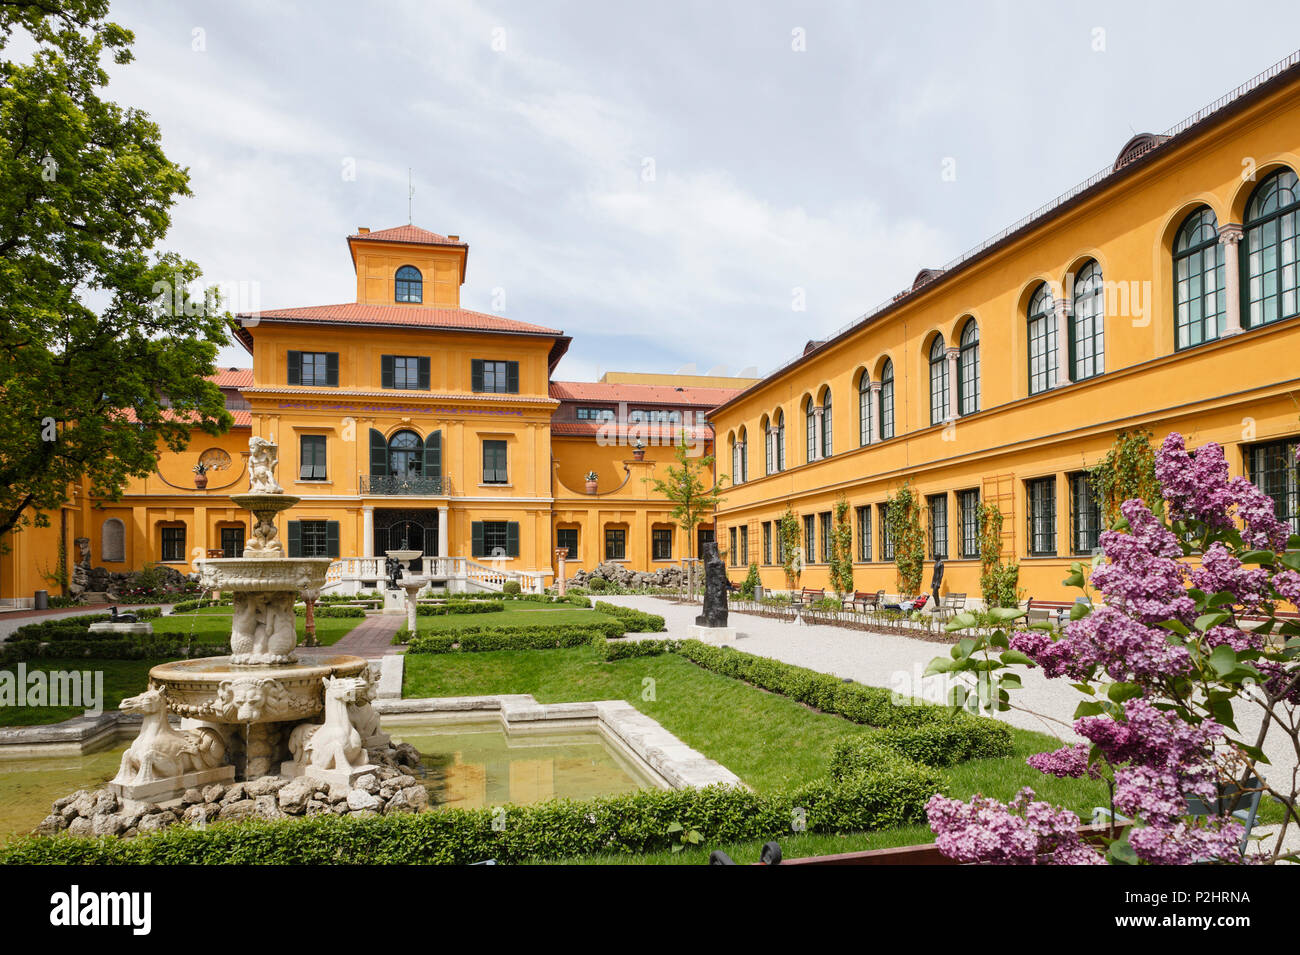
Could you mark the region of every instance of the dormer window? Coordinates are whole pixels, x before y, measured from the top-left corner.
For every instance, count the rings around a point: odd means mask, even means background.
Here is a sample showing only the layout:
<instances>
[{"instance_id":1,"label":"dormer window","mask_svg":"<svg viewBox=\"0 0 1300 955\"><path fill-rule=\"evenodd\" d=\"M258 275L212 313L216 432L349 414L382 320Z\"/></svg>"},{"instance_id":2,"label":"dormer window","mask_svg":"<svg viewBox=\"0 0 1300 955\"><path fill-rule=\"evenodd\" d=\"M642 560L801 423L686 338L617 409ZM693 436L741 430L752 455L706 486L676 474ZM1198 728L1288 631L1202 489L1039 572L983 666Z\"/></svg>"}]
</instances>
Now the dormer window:
<instances>
[{"instance_id":1,"label":"dormer window","mask_svg":"<svg viewBox=\"0 0 1300 955\"><path fill-rule=\"evenodd\" d=\"M414 267L407 265L398 269L395 275L395 301L399 303L422 303L422 273Z\"/></svg>"}]
</instances>

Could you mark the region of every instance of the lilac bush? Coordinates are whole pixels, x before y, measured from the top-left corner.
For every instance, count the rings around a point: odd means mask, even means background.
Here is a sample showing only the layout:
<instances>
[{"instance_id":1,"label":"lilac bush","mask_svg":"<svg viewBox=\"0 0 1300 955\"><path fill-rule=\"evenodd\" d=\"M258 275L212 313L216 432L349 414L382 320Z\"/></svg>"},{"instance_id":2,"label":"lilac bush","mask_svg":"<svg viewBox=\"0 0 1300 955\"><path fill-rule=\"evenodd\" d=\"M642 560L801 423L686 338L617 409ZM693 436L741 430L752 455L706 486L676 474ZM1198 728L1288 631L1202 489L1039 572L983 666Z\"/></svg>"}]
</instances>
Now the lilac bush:
<instances>
[{"instance_id":1,"label":"lilac bush","mask_svg":"<svg viewBox=\"0 0 1300 955\"><path fill-rule=\"evenodd\" d=\"M1080 588L1089 599L1075 605L1063 634L1048 626L964 638L926 670L984 677L1018 666L1039 667L1047 678L1070 680L1084 696L1071 725L1084 742L1028 757L1029 766L1056 777L1105 779L1111 798L1111 818L1128 817L1131 825L1113 825L1101 841L1079 841L1077 816L1037 801L1027 788L1008 805L978 796L967 804L936 796L929 804L929 820L941 852L966 862L1075 864L1101 862L1172 864L1239 861L1244 828L1230 813L1252 791L1280 799L1288 815L1273 847L1256 854L1261 861L1279 861L1287 828L1299 822L1296 782L1266 777L1262 746L1270 729L1284 734L1300 760L1300 624L1277 616L1278 610L1300 602L1300 540L1275 516L1273 501L1243 477L1231 477L1221 446L1210 443L1189 455L1179 433L1167 436L1155 457L1163 501L1127 500L1115 527L1099 535L1104 558L1088 577L1077 562L1065 584ZM1262 728L1253 738L1244 738L1235 725L1236 709L1245 705L1262 708ZM1019 677L1002 672L992 706L1007 709ZM1189 797L1217 811L1191 817ZM994 614L1009 623L1024 613L1006 608ZM949 630L971 627L970 615L958 615Z\"/></svg>"}]
</instances>

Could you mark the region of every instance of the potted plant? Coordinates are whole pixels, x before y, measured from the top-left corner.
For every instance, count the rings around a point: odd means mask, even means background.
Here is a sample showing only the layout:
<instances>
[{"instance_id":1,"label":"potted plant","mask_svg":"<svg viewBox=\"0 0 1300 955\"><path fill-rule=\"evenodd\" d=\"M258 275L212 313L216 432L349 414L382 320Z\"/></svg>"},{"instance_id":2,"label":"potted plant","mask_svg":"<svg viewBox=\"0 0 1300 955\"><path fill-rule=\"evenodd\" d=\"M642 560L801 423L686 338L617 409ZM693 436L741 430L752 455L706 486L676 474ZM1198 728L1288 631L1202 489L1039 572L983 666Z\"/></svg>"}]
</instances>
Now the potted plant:
<instances>
[{"instance_id":1,"label":"potted plant","mask_svg":"<svg viewBox=\"0 0 1300 955\"><path fill-rule=\"evenodd\" d=\"M597 492L598 480L598 474L593 470L588 472L584 475L585 483L586 493L593 494Z\"/></svg>"},{"instance_id":2,"label":"potted plant","mask_svg":"<svg viewBox=\"0 0 1300 955\"><path fill-rule=\"evenodd\" d=\"M639 461L644 460L645 454L645 445L638 439L633 446L633 450L634 460Z\"/></svg>"},{"instance_id":3,"label":"potted plant","mask_svg":"<svg viewBox=\"0 0 1300 955\"><path fill-rule=\"evenodd\" d=\"M200 489L205 489L208 481L207 474L208 466L200 462L193 467L195 488Z\"/></svg>"}]
</instances>

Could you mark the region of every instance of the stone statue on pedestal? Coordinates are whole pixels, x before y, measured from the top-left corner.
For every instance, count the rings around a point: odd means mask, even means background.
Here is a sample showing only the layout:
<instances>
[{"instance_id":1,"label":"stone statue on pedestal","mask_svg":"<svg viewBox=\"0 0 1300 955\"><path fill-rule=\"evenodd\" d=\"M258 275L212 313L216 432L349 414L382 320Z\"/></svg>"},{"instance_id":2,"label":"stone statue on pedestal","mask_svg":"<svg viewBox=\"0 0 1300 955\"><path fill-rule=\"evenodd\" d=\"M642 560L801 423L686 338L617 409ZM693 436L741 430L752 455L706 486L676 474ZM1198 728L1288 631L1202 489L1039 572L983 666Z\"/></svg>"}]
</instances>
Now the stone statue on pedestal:
<instances>
[{"instance_id":1,"label":"stone statue on pedestal","mask_svg":"<svg viewBox=\"0 0 1300 955\"><path fill-rule=\"evenodd\" d=\"M726 569L719 553L716 540L703 543L703 561L705 576L703 604L703 613L696 618L696 625L701 627L716 628L726 628L728 624L727 583Z\"/></svg>"}]
</instances>

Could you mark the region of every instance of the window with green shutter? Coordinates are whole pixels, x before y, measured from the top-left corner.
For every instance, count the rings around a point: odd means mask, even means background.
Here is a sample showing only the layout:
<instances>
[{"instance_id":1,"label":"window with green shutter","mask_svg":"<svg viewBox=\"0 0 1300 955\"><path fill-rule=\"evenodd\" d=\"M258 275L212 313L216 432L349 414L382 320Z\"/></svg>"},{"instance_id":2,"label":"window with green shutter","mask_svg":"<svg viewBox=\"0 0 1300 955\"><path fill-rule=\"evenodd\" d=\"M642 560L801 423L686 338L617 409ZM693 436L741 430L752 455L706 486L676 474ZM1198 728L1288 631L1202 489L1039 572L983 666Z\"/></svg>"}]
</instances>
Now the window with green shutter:
<instances>
[{"instance_id":1,"label":"window with green shutter","mask_svg":"<svg viewBox=\"0 0 1300 955\"><path fill-rule=\"evenodd\" d=\"M410 356L382 355L381 360L381 383L383 388L398 390L430 390L430 358L426 356Z\"/></svg>"},{"instance_id":2,"label":"window with green shutter","mask_svg":"<svg viewBox=\"0 0 1300 955\"><path fill-rule=\"evenodd\" d=\"M294 385L329 387L338 387L339 357L338 352L328 352L324 353L290 350L287 354L287 384Z\"/></svg>"},{"instance_id":3,"label":"window with green shutter","mask_svg":"<svg viewBox=\"0 0 1300 955\"><path fill-rule=\"evenodd\" d=\"M487 484L508 484L507 459L507 442L503 440L483 440L482 445L482 483Z\"/></svg>"},{"instance_id":4,"label":"window with green shutter","mask_svg":"<svg viewBox=\"0 0 1300 955\"><path fill-rule=\"evenodd\" d=\"M300 480L326 480L326 437L322 435L300 435Z\"/></svg>"},{"instance_id":5,"label":"window with green shutter","mask_svg":"<svg viewBox=\"0 0 1300 955\"><path fill-rule=\"evenodd\" d=\"M518 393L520 389L519 384L519 363L515 361L473 359L471 365L471 389L477 393Z\"/></svg>"},{"instance_id":6,"label":"window with green shutter","mask_svg":"<svg viewBox=\"0 0 1300 955\"><path fill-rule=\"evenodd\" d=\"M519 522L503 521L476 521L471 524L471 540L472 556L479 558L515 558L519 556Z\"/></svg>"}]
</instances>

